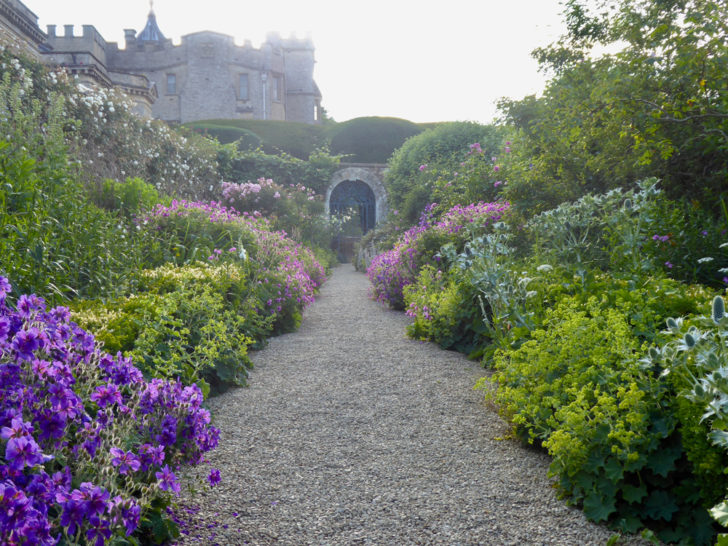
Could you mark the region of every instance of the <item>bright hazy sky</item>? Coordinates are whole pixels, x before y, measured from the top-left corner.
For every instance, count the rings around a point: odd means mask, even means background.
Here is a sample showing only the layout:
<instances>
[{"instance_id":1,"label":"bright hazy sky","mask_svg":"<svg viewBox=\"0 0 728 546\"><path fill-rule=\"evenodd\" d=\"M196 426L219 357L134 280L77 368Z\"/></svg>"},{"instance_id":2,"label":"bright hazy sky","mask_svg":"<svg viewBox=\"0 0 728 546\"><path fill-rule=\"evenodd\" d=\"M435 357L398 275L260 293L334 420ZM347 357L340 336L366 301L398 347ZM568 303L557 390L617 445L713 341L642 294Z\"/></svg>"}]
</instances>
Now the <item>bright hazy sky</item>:
<instances>
[{"instance_id":1,"label":"bright hazy sky","mask_svg":"<svg viewBox=\"0 0 728 546\"><path fill-rule=\"evenodd\" d=\"M300 37L311 34L317 62L314 77L323 95L323 105L336 122L370 115L400 117L416 122L463 120L490 122L496 113L495 102L502 97L519 98L542 91L545 80L529 53L536 47L548 45L563 32L560 0L370 0L353 2L349 0L155 0L154 7L160 30L178 44L182 35L205 30L215 31L233 36L239 45L249 38L257 48L271 30L287 37L294 33ZM132 28L141 31L150 8L147 0L22 0L38 16L41 29L45 30L47 24L56 24L60 33L64 24L75 24L78 36L84 23L94 25L107 41L124 43L123 29Z\"/></svg>"}]
</instances>

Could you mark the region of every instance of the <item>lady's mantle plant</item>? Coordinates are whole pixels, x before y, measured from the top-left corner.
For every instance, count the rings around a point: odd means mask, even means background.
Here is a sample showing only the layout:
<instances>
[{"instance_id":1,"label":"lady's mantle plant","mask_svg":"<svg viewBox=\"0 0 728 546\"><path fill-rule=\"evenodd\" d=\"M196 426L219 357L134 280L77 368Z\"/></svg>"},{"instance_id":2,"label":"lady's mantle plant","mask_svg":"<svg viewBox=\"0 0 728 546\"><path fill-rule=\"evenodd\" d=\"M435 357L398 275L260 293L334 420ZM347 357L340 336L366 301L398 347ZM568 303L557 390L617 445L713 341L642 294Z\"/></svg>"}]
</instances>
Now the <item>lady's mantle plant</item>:
<instances>
[{"instance_id":1,"label":"lady's mantle plant","mask_svg":"<svg viewBox=\"0 0 728 546\"><path fill-rule=\"evenodd\" d=\"M34 295L21 295L14 309L7 300L12 286L6 278L0 276L0 541L4 544L103 544L111 538L145 534L154 526L158 539L160 526L173 535L175 526L162 515L180 486L175 473L181 465L202 463L206 452L216 447L219 431L210 425L210 413L201 407L203 396L196 386L184 387L179 383L159 380L145 381L129 359L103 353L92 335L77 327L64 306L47 310L44 300Z\"/></svg>"}]
</instances>

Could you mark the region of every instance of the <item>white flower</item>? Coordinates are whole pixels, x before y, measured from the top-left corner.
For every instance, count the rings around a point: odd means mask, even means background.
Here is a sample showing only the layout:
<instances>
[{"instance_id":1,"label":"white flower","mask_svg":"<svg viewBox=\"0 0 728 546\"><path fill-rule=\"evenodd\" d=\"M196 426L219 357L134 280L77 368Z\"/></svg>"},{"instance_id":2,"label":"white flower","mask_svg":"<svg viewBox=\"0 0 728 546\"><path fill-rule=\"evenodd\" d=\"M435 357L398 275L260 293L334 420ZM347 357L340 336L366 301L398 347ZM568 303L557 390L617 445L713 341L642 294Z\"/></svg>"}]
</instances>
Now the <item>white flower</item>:
<instances>
[{"instance_id":1,"label":"white flower","mask_svg":"<svg viewBox=\"0 0 728 546\"><path fill-rule=\"evenodd\" d=\"M536 267L537 271L542 273L551 271L553 268L551 265L547 264L543 264Z\"/></svg>"},{"instance_id":2,"label":"white flower","mask_svg":"<svg viewBox=\"0 0 728 546\"><path fill-rule=\"evenodd\" d=\"M718 247L721 248L728 248L728 242L722 244Z\"/></svg>"},{"instance_id":3,"label":"white flower","mask_svg":"<svg viewBox=\"0 0 728 546\"><path fill-rule=\"evenodd\" d=\"M697 260L697 262L701 264L704 263L708 263L714 260L714 258L712 257L704 257Z\"/></svg>"}]
</instances>

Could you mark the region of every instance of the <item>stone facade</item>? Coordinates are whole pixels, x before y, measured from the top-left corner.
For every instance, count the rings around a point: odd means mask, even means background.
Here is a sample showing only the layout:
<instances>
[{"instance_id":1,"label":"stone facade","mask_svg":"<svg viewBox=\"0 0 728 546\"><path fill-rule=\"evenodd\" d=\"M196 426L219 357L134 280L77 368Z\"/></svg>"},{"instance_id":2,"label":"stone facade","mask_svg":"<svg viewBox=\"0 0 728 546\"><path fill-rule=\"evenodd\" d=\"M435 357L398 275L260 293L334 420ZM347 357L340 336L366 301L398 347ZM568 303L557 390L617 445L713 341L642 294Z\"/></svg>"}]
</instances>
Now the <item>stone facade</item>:
<instances>
[{"instance_id":1,"label":"stone facade","mask_svg":"<svg viewBox=\"0 0 728 546\"><path fill-rule=\"evenodd\" d=\"M14 49L36 59L40 58L41 49L46 37L38 26L38 17L19 0L0 0L0 44Z\"/></svg>"},{"instance_id":2,"label":"stone facade","mask_svg":"<svg viewBox=\"0 0 728 546\"><path fill-rule=\"evenodd\" d=\"M150 119L153 115L153 105L158 98L157 85L143 74L114 69L109 62L109 51L116 44L108 43L92 25L83 25L81 36L75 36L74 25L65 25L63 34L57 34L56 25L48 25L46 47L42 54L42 61L48 65L62 67L72 75L78 78L79 82L109 88L118 88L134 100L136 114Z\"/></svg>"},{"instance_id":3,"label":"stone facade","mask_svg":"<svg viewBox=\"0 0 728 546\"><path fill-rule=\"evenodd\" d=\"M263 119L314 123L319 122L321 95L313 79L314 48L310 39L283 39L272 33L258 50L249 43L237 47L231 36L207 31L183 36L178 46L165 38L158 26L154 12L150 12L146 27L139 33L131 29L126 29L124 49L111 42L107 43L92 26L84 25L82 36L74 36L72 25L66 25L63 36L57 35L55 26L49 26L47 43L49 52L44 55L46 62L71 68L74 72L105 86L127 84L127 88L133 88L129 81L135 77L145 79L135 82L143 86L145 81L151 94L158 93L149 104L151 116L172 123L181 123L211 119Z\"/></svg>"}]
</instances>

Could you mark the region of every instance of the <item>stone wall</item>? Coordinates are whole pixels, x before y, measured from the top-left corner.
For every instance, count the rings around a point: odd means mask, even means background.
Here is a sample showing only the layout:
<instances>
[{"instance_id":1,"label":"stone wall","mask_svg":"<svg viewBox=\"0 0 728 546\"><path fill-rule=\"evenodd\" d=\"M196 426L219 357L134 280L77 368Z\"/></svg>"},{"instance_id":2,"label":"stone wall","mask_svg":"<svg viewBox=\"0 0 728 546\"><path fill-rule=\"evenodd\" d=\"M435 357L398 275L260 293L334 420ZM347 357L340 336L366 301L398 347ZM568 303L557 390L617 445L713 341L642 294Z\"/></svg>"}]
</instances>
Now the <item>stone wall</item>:
<instances>
[{"instance_id":1,"label":"stone wall","mask_svg":"<svg viewBox=\"0 0 728 546\"><path fill-rule=\"evenodd\" d=\"M40 58L40 47L45 39L45 35L38 26L38 17L19 0L0 0L0 44L36 59Z\"/></svg>"},{"instance_id":2,"label":"stone wall","mask_svg":"<svg viewBox=\"0 0 728 546\"><path fill-rule=\"evenodd\" d=\"M270 34L259 49L253 48L249 41L242 46L237 46L231 36L207 31L182 36L179 46L164 37L157 26L155 13L150 12L145 30L138 34L132 29L125 29L125 43L123 48L112 42L107 43L91 25L84 25L82 36L74 36L73 25L65 25L64 35L57 35L55 25L49 25L48 50L45 59L48 64L73 66L74 74L108 87L123 79L119 74L136 75L146 79L150 93L148 108L154 118L176 123L213 119L260 119L316 123L319 119L321 95L313 79L314 61L314 48L310 39L282 39L276 34ZM241 89L241 78L247 78L247 92Z\"/></svg>"}]
</instances>

